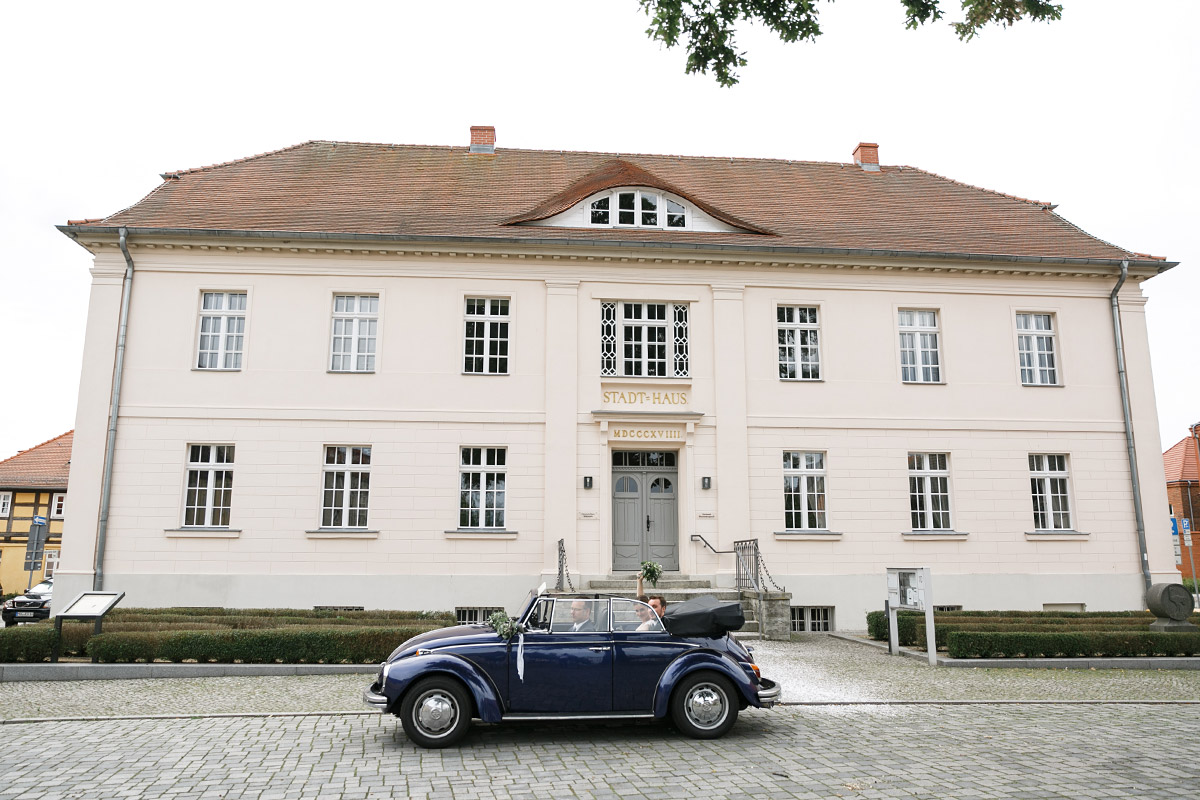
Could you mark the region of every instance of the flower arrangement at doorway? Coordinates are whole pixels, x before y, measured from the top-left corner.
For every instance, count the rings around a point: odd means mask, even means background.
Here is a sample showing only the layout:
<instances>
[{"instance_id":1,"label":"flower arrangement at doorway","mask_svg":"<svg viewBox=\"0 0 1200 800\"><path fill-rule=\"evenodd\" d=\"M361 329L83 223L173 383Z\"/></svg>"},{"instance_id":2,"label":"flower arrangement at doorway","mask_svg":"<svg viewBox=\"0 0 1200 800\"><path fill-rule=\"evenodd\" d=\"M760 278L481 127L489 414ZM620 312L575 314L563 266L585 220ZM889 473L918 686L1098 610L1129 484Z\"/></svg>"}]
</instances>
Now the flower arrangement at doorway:
<instances>
[{"instance_id":1,"label":"flower arrangement at doorway","mask_svg":"<svg viewBox=\"0 0 1200 800\"><path fill-rule=\"evenodd\" d=\"M641 572L640 574L643 579L647 580L655 587L657 587L657 580L661 578L663 571L662 565L651 561L645 561L641 563Z\"/></svg>"}]
</instances>

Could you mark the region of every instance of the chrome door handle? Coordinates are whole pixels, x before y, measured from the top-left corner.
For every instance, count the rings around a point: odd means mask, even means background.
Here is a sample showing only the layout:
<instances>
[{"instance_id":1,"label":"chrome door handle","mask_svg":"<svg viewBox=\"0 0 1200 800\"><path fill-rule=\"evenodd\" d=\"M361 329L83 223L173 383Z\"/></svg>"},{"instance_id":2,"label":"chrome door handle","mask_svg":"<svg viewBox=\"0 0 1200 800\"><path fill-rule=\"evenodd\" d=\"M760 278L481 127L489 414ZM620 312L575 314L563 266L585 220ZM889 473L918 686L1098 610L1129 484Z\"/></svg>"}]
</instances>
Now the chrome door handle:
<instances>
[{"instance_id":1,"label":"chrome door handle","mask_svg":"<svg viewBox=\"0 0 1200 800\"><path fill-rule=\"evenodd\" d=\"M589 647L588 650L593 651L602 652L611 650L609 646L602 646L600 647Z\"/></svg>"}]
</instances>

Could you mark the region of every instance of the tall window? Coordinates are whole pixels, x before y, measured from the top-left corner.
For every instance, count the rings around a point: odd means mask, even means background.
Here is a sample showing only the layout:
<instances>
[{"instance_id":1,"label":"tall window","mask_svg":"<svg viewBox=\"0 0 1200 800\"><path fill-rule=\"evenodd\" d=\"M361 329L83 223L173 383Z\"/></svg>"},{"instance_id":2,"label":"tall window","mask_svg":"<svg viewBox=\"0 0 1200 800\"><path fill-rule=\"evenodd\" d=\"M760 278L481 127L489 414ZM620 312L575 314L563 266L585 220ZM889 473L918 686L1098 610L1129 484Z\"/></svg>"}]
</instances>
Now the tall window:
<instances>
[{"instance_id":1,"label":"tall window","mask_svg":"<svg viewBox=\"0 0 1200 800\"><path fill-rule=\"evenodd\" d=\"M460 505L459 528L505 528L506 466L506 448L462 447L460 462Z\"/></svg>"},{"instance_id":2,"label":"tall window","mask_svg":"<svg viewBox=\"0 0 1200 800\"><path fill-rule=\"evenodd\" d=\"M374 372L375 361L379 297L371 295L335 295L334 300L333 327L331 351L331 372Z\"/></svg>"},{"instance_id":3,"label":"tall window","mask_svg":"<svg viewBox=\"0 0 1200 800\"><path fill-rule=\"evenodd\" d=\"M939 331L936 310L899 310L898 316L902 377L903 382L923 382L936 383L941 381L939 339Z\"/></svg>"},{"instance_id":4,"label":"tall window","mask_svg":"<svg viewBox=\"0 0 1200 800\"><path fill-rule=\"evenodd\" d=\"M1027 313L1017 313L1016 321L1021 378L1022 385L1057 385L1058 380L1054 323L1053 314Z\"/></svg>"},{"instance_id":5,"label":"tall window","mask_svg":"<svg viewBox=\"0 0 1200 800\"><path fill-rule=\"evenodd\" d=\"M689 375L688 328L688 306L684 304L617 302L604 302L602 306L602 359L601 374L607 376L685 377Z\"/></svg>"},{"instance_id":6,"label":"tall window","mask_svg":"<svg viewBox=\"0 0 1200 800\"><path fill-rule=\"evenodd\" d=\"M605 227L686 228L688 211L685 206L663 195L647 190L622 190L594 200L588 205L588 225Z\"/></svg>"},{"instance_id":7,"label":"tall window","mask_svg":"<svg viewBox=\"0 0 1200 800\"><path fill-rule=\"evenodd\" d=\"M819 452L784 451L783 455L785 524L787 530L827 529L824 454Z\"/></svg>"},{"instance_id":8,"label":"tall window","mask_svg":"<svg viewBox=\"0 0 1200 800\"><path fill-rule=\"evenodd\" d=\"M464 372L483 374L508 374L509 335L509 298L466 298L465 318L464 359Z\"/></svg>"},{"instance_id":9,"label":"tall window","mask_svg":"<svg viewBox=\"0 0 1200 800\"><path fill-rule=\"evenodd\" d=\"M1033 513L1035 530L1068 530L1072 529L1069 495L1069 479L1067 459L1066 455L1056 454L1030 454L1029 459Z\"/></svg>"},{"instance_id":10,"label":"tall window","mask_svg":"<svg viewBox=\"0 0 1200 800\"><path fill-rule=\"evenodd\" d=\"M187 482L183 525L190 527L225 527L229 526L233 481L233 469L235 449L233 445L193 444L188 447L188 463Z\"/></svg>"},{"instance_id":11,"label":"tall window","mask_svg":"<svg viewBox=\"0 0 1200 800\"><path fill-rule=\"evenodd\" d=\"M198 369L231 370L241 370L245 331L246 293L204 292L202 298L197 363Z\"/></svg>"},{"instance_id":12,"label":"tall window","mask_svg":"<svg viewBox=\"0 0 1200 800\"><path fill-rule=\"evenodd\" d=\"M369 492L369 472L371 460L371 446L325 446L321 528L357 528L366 527L367 523Z\"/></svg>"},{"instance_id":13,"label":"tall window","mask_svg":"<svg viewBox=\"0 0 1200 800\"><path fill-rule=\"evenodd\" d=\"M777 306L779 377L785 380L820 380L820 365L818 319L818 308L805 306Z\"/></svg>"},{"instance_id":14,"label":"tall window","mask_svg":"<svg viewBox=\"0 0 1200 800\"><path fill-rule=\"evenodd\" d=\"M11 492L0 492L0 519L6 519L9 515L11 510L12 496Z\"/></svg>"},{"instance_id":15,"label":"tall window","mask_svg":"<svg viewBox=\"0 0 1200 800\"><path fill-rule=\"evenodd\" d=\"M58 566L60 558L60 550L45 550L44 553L43 579L52 578Z\"/></svg>"},{"instance_id":16,"label":"tall window","mask_svg":"<svg viewBox=\"0 0 1200 800\"><path fill-rule=\"evenodd\" d=\"M66 493L56 493L52 495L50 514L51 518L61 519L64 517Z\"/></svg>"},{"instance_id":17,"label":"tall window","mask_svg":"<svg viewBox=\"0 0 1200 800\"><path fill-rule=\"evenodd\" d=\"M947 454L939 453L909 453L908 459L911 523L913 531L951 529L948 484Z\"/></svg>"}]
</instances>

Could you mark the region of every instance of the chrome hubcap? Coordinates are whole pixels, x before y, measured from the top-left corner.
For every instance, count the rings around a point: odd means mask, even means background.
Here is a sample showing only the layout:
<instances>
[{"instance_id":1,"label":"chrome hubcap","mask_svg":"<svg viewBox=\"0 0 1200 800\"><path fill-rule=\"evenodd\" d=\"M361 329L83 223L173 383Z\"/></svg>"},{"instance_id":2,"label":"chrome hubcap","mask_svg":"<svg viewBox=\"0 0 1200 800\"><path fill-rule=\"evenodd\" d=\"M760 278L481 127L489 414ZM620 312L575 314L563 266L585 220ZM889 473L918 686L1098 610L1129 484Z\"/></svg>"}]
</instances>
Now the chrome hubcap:
<instances>
[{"instance_id":1,"label":"chrome hubcap","mask_svg":"<svg viewBox=\"0 0 1200 800\"><path fill-rule=\"evenodd\" d=\"M457 712L453 698L439 690L433 690L420 697L415 705L414 717L416 722L423 731L430 735L436 736L447 732L453 725L457 717Z\"/></svg>"},{"instance_id":2,"label":"chrome hubcap","mask_svg":"<svg viewBox=\"0 0 1200 800\"><path fill-rule=\"evenodd\" d=\"M702 683L692 688L687 695L685 702L685 708L690 721L698 727L708 729L715 727L724 720L726 713L726 706L724 694L713 685L708 683Z\"/></svg>"}]
</instances>

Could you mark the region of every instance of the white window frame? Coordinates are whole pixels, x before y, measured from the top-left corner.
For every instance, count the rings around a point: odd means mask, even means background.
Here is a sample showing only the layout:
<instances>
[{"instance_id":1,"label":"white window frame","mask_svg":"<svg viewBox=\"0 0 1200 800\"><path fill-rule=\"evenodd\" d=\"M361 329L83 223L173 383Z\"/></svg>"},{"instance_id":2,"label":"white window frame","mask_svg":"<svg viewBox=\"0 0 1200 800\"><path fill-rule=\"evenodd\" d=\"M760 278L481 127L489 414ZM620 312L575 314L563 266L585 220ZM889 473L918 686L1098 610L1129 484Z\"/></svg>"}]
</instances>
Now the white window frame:
<instances>
[{"instance_id":1,"label":"white window frame","mask_svg":"<svg viewBox=\"0 0 1200 800\"><path fill-rule=\"evenodd\" d=\"M910 522L913 531L949 532L953 530L951 511L949 457L947 453L909 452L908 457L908 471L910 510Z\"/></svg>"},{"instance_id":2,"label":"white window frame","mask_svg":"<svg viewBox=\"0 0 1200 800\"><path fill-rule=\"evenodd\" d=\"M248 293L244 291L201 291L195 369L209 371L238 371L242 369L245 347Z\"/></svg>"},{"instance_id":3,"label":"white window frame","mask_svg":"<svg viewBox=\"0 0 1200 800\"><path fill-rule=\"evenodd\" d=\"M777 308L777 338L779 379L786 381L821 381L820 328L820 306L813 305L779 304ZM807 318L801 321L802 316Z\"/></svg>"},{"instance_id":4,"label":"white window frame","mask_svg":"<svg viewBox=\"0 0 1200 800\"><path fill-rule=\"evenodd\" d=\"M192 443L187 445L187 465L185 471L182 528L229 528L232 510L232 493L234 481L235 446L231 444L207 443Z\"/></svg>"},{"instance_id":5,"label":"white window frame","mask_svg":"<svg viewBox=\"0 0 1200 800\"><path fill-rule=\"evenodd\" d=\"M6 519L11 515L13 494L10 492L0 492L0 519Z\"/></svg>"},{"instance_id":6,"label":"white window frame","mask_svg":"<svg viewBox=\"0 0 1200 800\"><path fill-rule=\"evenodd\" d=\"M620 187L589 197L583 204L584 223L585 227L664 230L690 230L693 223L693 210L683 199L659 190L637 187ZM634 206L632 211L620 208L621 195L632 195ZM668 217L675 217L683 215L683 225L668 225ZM633 214L633 223L620 223L622 212ZM655 208L643 208L643 197L650 199ZM656 221L652 223L643 222L650 213L656 215ZM607 212L607 221L592 221ZM596 207L606 204L604 208ZM673 204L678 210L672 209Z\"/></svg>"},{"instance_id":7,"label":"white window frame","mask_svg":"<svg viewBox=\"0 0 1200 800\"><path fill-rule=\"evenodd\" d=\"M509 362L511 355L512 299L506 296L469 296L464 299L463 373L473 375L509 375Z\"/></svg>"},{"instance_id":8,"label":"white window frame","mask_svg":"<svg viewBox=\"0 0 1200 800\"><path fill-rule=\"evenodd\" d=\"M1014 321L1016 332L1020 381L1023 386L1060 386L1061 382L1059 350L1057 340L1057 321L1055 313L1040 311L1016 311ZM1050 327L1044 328L1032 327L1043 321Z\"/></svg>"},{"instance_id":9,"label":"white window frame","mask_svg":"<svg viewBox=\"0 0 1200 800\"><path fill-rule=\"evenodd\" d=\"M50 518L55 519L64 519L65 509L66 493L53 493L51 497L50 508Z\"/></svg>"},{"instance_id":10,"label":"white window frame","mask_svg":"<svg viewBox=\"0 0 1200 800\"><path fill-rule=\"evenodd\" d=\"M1073 531L1072 517L1073 507L1070 495L1070 467L1068 454L1036 453L1028 456L1031 485L1031 498L1034 516L1034 531Z\"/></svg>"},{"instance_id":11,"label":"white window frame","mask_svg":"<svg viewBox=\"0 0 1200 800\"><path fill-rule=\"evenodd\" d=\"M901 376L902 383L926 383L935 384L944 383L941 332L939 318L941 310L929 308L898 308L897 315ZM920 315L932 315L932 324L925 324Z\"/></svg>"},{"instance_id":12,"label":"white window frame","mask_svg":"<svg viewBox=\"0 0 1200 800\"><path fill-rule=\"evenodd\" d=\"M483 446L460 446L459 474L458 529L463 530L505 530L507 489L507 447Z\"/></svg>"},{"instance_id":13,"label":"white window frame","mask_svg":"<svg viewBox=\"0 0 1200 800\"><path fill-rule=\"evenodd\" d=\"M61 551L57 549L51 550L48 549L44 551L43 571L43 579L52 578L59 565Z\"/></svg>"},{"instance_id":14,"label":"white window frame","mask_svg":"<svg viewBox=\"0 0 1200 800\"><path fill-rule=\"evenodd\" d=\"M364 529L368 526L372 448L368 445L325 445L322 449L322 470L320 530Z\"/></svg>"},{"instance_id":15,"label":"white window frame","mask_svg":"<svg viewBox=\"0 0 1200 800\"><path fill-rule=\"evenodd\" d=\"M809 451L783 450L784 530L792 531L828 530L827 476L826 453L822 451Z\"/></svg>"},{"instance_id":16,"label":"white window frame","mask_svg":"<svg viewBox=\"0 0 1200 800\"><path fill-rule=\"evenodd\" d=\"M601 376L649 378L689 378L689 307L687 303L648 301L603 301L601 305ZM663 359L652 358L648 344L662 346ZM662 319L649 319L650 308L664 310ZM651 366L662 371L657 374L650 374ZM657 340L651 343L648 338L653 334Z\"/></svg>"},{"instance_id":17,"label":"white window frame","mask_svg":"<svg viewBox=\"0 0 1200 800\"><path fill-rule=\"evenodd\" d=\"M376 293L335 293L333 299L329 371L337 373L372 373L376 371L377 347L379 336L379 318L380 295Z\"/></svg>"}]
</instances>

